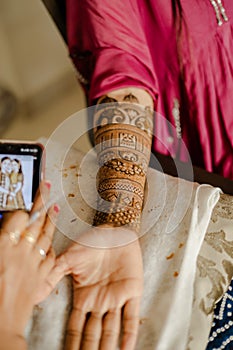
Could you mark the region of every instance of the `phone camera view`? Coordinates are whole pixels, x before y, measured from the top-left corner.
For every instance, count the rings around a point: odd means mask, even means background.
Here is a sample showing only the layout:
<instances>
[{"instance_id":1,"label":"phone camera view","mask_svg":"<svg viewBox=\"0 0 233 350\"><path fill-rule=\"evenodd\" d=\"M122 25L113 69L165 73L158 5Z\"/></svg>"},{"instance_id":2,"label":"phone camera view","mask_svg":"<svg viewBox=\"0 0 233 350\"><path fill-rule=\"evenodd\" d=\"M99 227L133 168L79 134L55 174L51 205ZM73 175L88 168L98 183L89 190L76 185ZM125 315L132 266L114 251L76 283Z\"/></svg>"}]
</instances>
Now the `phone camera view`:
<instances>
[{"instance_id":1,"label":"phone camera view","mask_svg":"<svg viewBox=\"0 0 233 350\"><path fill-rule=\"evenodd\" d=\"M32 155L23 155L1 154L0 157L0 210L5 211L19 209L30 210L32 206L33 176L33 164L34 160Z\"/></svg>"}]
</instances>

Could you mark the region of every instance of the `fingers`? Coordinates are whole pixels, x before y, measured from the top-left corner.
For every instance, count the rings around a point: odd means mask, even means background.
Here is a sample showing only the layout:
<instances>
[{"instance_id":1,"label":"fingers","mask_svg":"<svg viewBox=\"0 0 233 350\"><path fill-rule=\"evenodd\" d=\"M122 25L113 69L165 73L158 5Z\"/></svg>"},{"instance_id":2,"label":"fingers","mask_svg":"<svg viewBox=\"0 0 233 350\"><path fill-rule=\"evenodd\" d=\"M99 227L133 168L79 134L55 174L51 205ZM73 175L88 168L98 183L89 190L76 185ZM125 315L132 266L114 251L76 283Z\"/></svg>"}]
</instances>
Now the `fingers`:
<instances>
[{"instance_id":1,"label":"fingers","mask_svg":"<svg viewBox=\"0 0 233 350\"><path fill-rule=\"evenodd\" d=\"M55 262L55 253L53 249L51 247L47 255L46 259L45 259L41 262L40 271L40 275L43 276L43 277L48 275L49 271L51 271L53 269Z\"/></svg>"},{"instance_id":2,"label":"fingers","mask_svg":"<svg viewBox=\"0 0 233 350\"><path fill-rule=\"evenodd\" d=\"M44 288L46 289L45 294L48 295L50 294L53 289L54 289L57 284L66 274L63 268L56 264L55 264L48 275L45 282L46 284Z\"/></svg>"},{"instance_id":3,"label":"fingers","mask_svg":"<svg viewBox=\"0 0 233 350\"><path fill-rule=\"evenodd\" d=\"M91 313L86 320L86 313L79 309L73 309L70 318L67 330L65 350L74 350L78 349L87 350L91 349L94 350L116 350L118 343L121 325L121 309L117 309L107 312L103 319L101 314L95 312ZM124 308L123 323L123 335L122 339L121 350L133 350L135 347L137 336L139 320L139 309L140 301L135 299L127 302Z\"/></svg>"},{"instance_id":4,"label":"fingers","mask_svg":"<svg viewBox=\"0 0 233 350\"><path fill-rule=\"evenodd\" d=\"M74 243L64 252L58 257L57 256L56 266L66 275L71 273L76 274L80 274L82 271L82 265L86 266L87 253L86 255L85 253L86 251L87 250L77 243Z\"/></svg>"},{"instance_id":5,"label":"fingers","mask_svg":"<svg viewBox=\"0 0 233 350\"><path fill-rule=\"evenodd\" d=\"M55 264L55 251L51 248L52 242L53 237L55 229L55 223L57 219L59 212L59 207L55 204L54 206L50 207L46 216L44 225L42 229L38 240L34 246L34 250L37 250L39 254L37 254L38 260L37 258L38 263L41 263L40 270L40 274L42 278L47 280L46 287L47 290L51 288L48 280L48 276L51 272ZM51 291L47 291L47 295L49 295Z\"/></svg>"},{"instance_id":6,"label":"fingers","mask_svg":"<svg viewBox=\"0 0 233 350\"><path fill-rule=\"evenodd\" d=\"M65 346L65 350L75 350L80 349L81 342L82 338L82 334L84 326L86 319L86 312L76 308L73 308L70 317L68 324L66 336Z\"/></svg>"},{"instance_id":7,"label":"fingers","mask_svg":"<svg viewBox=\"0 0 233 350\"><path fill-rule=\"evenodd\" d=\"M17 244L22 234L25 229L28 222L29 215L26 212L22 211L15 211L17 212L4 214L4 216L1 229L1 238L5 243L9 244L14 243L12 244Z\"/></svg>"},{"instance_id":8,"label":"fingers","mask_svg":"<svg viewBox=\"0 0 233 350\"><path fill-rule=\"evenodd\" d=\"M2 225L1 229L2 233L6 233L15 231L17 230L21 232L24 230L28 222L29 215L25 212L20 210L12 213L10 213L4 214Z\"/></svg>"},{"instance_id":9,"label":"fingers","mask_svg":"<svg viewBox=\"0 0 233 350\"><path fill-rule=\"evenodd\" d=\"M51 184L48 182L44 182L44 181L40 183L39 191L38 189L33 206L30 215L31 219L37 212L38 216L36 220L35 220L27 227L25 235L27 235L27 233L32 234L35 239L37 239L44 224L46 216L46 206L45 206L49 199L50 191Z\"/></svg>"},{"instance_id":10,"label":"fingers","mask_svg":"<svg viewBox=\"0 0 233 350\"><path fill-rule=\"evenodd\" d=\"M45 203L49 201L50 187L50 182L42 182L38 191L36 197L29 219L28 224L23 234L21 245L26 246L30 245L32 250L36 251L40 254L35 255L38 257L38 263L41 259L45 259L47 253L50 248L55 228L54 221L56 221L59 211L59 206L55 205L46 212Z\"/></svg>"},{"instance_id":11,"label":"fingers","mask_svg":"<svg viewBox=\"0 0 233 350\"><path fill-rule=\"evenodd\" d=\"M57 219L59 212L59 208L55 203L55 205L50 208L49 207L48 213L46 216L44 225L41 233L38 240L37 245L40 247L47 253L52 243L54 233L55 229L55 223Z\"/></svg>"},{"instance_id":12,"label":"fingers","mask_svg":"<svg viewBox=\"0 0 233 350\"><path fill-rule=\"evenodd\" d=\"M50 183L42 182L39 189L30 215L23 211L17 211L5 214L3 219L1 231L0 242L1 246L6 253L3 257L5 266L10 266L9 271L9 278L17 278L23 282L16 284L22 286L25 290L24 294L30 294L34 302L38 293L41 302L47 296L40 286L45 286L48 290L49 283L47 280L48 276L53 270L55 262L55 255L51 247L53 237L55 228L55 222L59 213L59 207L55 205L46 212L45 204L48 202L50 191ZM52 290L50 286L49 292Z\"/></svg>"},{"instance_id":13,"label":"fingers","mask_svg":"<svg viewBox=\"0 0 233 350\"><path fill-rule=\"evenodd\" d=\"M70 274L72 266L70 266L70 261L68 259L70 250L69 249L63 253L59 256L57 257L56 264L57 270L59 270L64 274L62 275Z\"/></svg>"},{"instance_id":14,"label":"fingers","mask_svg":"<svg viewBox=\"0 0 233 350\"><path fill-rule=\"evenodd\" d=\"M31 211L32 213L37 211L43 209L47 201L48 201L50 192L51 184L49 181L41 181L39 188L36 193L33 206Z\"/></svg>"},{"instance_id":15,"label":"fingers","mask_svg":"<svg viewBox=\"0 0 233 350\"><path fill-rule=\"evenodd\" d=\"M101 341L100 346L100 350L113 350L117 349L117 346L120 332L121 316L121 312L120 308L115 310L109 311L105 316L103 320L103 327Z\"/></svg>"},{"instance_id":16,"label":"fingers","mask_svg":"<svg viewBox=\"0 0 233 350\"><path fill-rule=\"evenodd\" d=\"M55 264L48 275L46 279L44 288L43 289L42 295L49 295L54 288L57 284L63 277L71 272L70 269L68 262L67 262L65 253L58 257L57 258ZM38 297L39 301L41 298L40 294Z\"/></svg>"},{"instance_id":17,"label":"fingers","mask_svg":"<svg viewBox=\"0 0 233 350\"><path fill-rule=\"evenodd\" d=\"M43 261L42 262L40 266L40 274L42 279L44 279L44 282L38 290L35 296L35 304L37 304L44 300L53 290L56 285L60 280L63 276L63 275L59 278L54 280L50 277L54 270L55 258L55 253L54 251L51 247L47 255L47 258Z\"/></svg>"},{"instance_id":18,"label":"fingers","mask_svg":"<svg viewBox=\"0 0 233 350\"><path fill-rule=\"evenodd\" d=\"M50 192L50 183L46 182L41 182L39 191L37 193L34 205L30 215L23 211L17 211L10 213L5 213L1 230L2 235L1 242L5 244L4 242L11 242L24 252L22 256L31 256L31 262L35 262L36 266L45 260L47 261L43 265L42 271L45 270L49 273L54 264L54 257L51 257L51 252L47 257L46 255L50 248L52 241L55 228L55 223L59 212L59 208L56 204L48 210L47 214L44 201L48 201ZM32 221L33 213L39 213L39 217L38 214ZM50 266L52 260L53 264Z\"/></svg>"},{"instance_id":19,"label":"fingers","mask_svg":"<svg viewBox=\"0 0 233 350\"><path fill-rule=\"evenodd\" d=\"M43 182L40 184L40 188L37 193L34 205L29 217L28 213L19 210L14 212L4 214L1 230L2 233L8 233L11 241L10 234L14 233L15 234L17 233L19 237L23 234L27 241L31 243L36 241L40 233L44 223L46 215L46 209L44 206L45 202L48 201L50 192L50 182ZM29 225L31 216L36 213L41 213L33 222L33 223Z\"/></svg>"},{"instance_id":20,"label":"fingers","mask_svg":"<svg viewBox=\"0 0 233 350\"><path fill-rule=\"evenodd\" d=\"M123 333L121 345L121 350L132 350L135 348L137 337L139 323L139 319L140 299L136 298L131 300L126 303L123 312Z\"/></svg>"},{"instance_id":21,"label":"fingers","mask_svg":"<svg viewBox=\"0 0 233 350\"><path fill-rule=\"evenodd\" d=\"M99 348L99 343L101 338L102 328L102 315L98 313L92 312L94 313L91 313L87 321L86 322L82 338L82 347L81 345L82 350L87 350L91 349L94 350L98 350Z\"/></svg>"}]
</instances>

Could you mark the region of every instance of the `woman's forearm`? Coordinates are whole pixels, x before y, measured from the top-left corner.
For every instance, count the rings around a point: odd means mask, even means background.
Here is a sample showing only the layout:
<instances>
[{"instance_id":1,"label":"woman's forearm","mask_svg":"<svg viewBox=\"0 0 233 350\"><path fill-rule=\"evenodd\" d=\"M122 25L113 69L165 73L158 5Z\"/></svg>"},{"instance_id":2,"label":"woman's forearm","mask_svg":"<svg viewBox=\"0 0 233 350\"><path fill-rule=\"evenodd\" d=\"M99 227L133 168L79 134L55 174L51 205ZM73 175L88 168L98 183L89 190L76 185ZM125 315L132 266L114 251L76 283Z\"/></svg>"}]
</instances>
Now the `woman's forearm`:
<instances>
[{"instance_id":1,"label":"woman's forearm","mask_svg":"<svg viewBox=\"0 0 233 350\"><path fill-rule=\"evenodd\" d=\"M95 215L94 221L94 225L98 225L107 223L116 226L126 225L138 231L140 226L140 221L143 204L146 175L150 157L153 127L153 101L150 95L146 91L136 88L127 88L112 92L100 98L97 104L94 119L94 133L99 165L97 184L99 196L98 201L98 208Z\"/></svg>"}]
</instances>

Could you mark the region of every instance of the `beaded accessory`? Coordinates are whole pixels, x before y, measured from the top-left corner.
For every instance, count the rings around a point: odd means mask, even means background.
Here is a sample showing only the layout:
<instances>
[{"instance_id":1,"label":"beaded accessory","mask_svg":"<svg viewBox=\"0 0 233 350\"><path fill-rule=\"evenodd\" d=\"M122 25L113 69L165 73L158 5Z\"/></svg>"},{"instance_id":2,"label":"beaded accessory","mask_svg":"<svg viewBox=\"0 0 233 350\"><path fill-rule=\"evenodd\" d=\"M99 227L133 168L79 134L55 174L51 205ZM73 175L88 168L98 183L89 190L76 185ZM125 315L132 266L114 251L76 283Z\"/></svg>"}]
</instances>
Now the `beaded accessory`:
<instances>
[{"instance_id":1,"label":"beaded accessory","mask_svg":"<svg viewBox=\"0 0 233 350\"><path fill-rule=\"evenodd\" d=\"M222 298L217 304L214 311L214 317L212 326L209 338L209 342L206 350L229 350L233 349L233 279L227 291Z\"/></svg>"},{"instance_id":2,"label":"beaded accessory","mask_svg":"<svg viewBox=\"0 0 233 350\"><path fill-rule=\"evenodd\" d=\"M221 0L210 0L210 2L212 5L215 11L216 16L218 25L221 26L225 20L226 23L228 20L228 16L227 18L226 12Z\"/></svg>"}]
</instances>

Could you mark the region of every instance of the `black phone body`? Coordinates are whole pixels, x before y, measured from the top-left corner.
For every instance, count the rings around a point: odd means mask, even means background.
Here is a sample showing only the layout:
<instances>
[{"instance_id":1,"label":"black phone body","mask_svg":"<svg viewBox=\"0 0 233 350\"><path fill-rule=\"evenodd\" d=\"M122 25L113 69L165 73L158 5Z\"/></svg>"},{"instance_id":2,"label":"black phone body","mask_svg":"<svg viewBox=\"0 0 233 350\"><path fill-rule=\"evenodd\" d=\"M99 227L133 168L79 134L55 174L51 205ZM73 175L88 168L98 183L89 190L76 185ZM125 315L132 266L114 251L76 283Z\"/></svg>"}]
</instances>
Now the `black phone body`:
<instances>
[{"instance_id":1,"label":"black phone body","mask_svg":"<svg viewBox=\"0 0 233 350\"><path fill-rule=\"evenodd\" d=\"M43 176L43 146L39 143L19 141L0 141L0 212L9 211L20 209L30 211L33 204L33 201L40 182Z\"/></svg>"}]
</instances>

